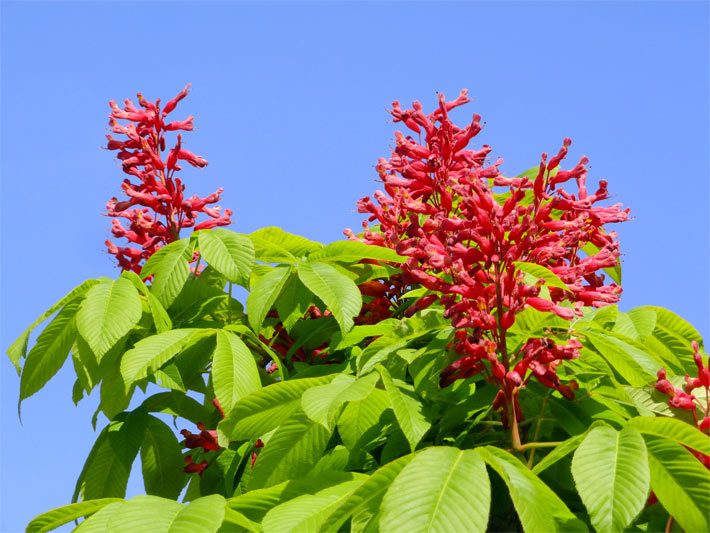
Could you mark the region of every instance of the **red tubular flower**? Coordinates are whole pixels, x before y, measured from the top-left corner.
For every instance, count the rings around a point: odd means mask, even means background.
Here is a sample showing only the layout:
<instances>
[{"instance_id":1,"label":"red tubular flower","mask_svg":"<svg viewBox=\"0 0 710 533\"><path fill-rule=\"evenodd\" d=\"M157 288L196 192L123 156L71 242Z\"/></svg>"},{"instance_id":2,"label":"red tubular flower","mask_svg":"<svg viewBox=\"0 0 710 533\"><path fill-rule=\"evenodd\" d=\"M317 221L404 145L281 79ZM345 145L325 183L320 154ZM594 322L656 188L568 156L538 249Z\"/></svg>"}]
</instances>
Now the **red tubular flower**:
<instances>
[{"instance_id":1,"label":"red tubular flower","mask_svg":"<svg viewBox=\"0 0 710 533\"><path fill-rule=\"evenodd\" d=\"M559 170L572 141L565 139L561 151L548 161L544 153L536 176L502 177L498 168L502 161L486 162L491 147L472 150L466 147L482 128L477 114L465 128L458 127L449 119L449 111L470 101L465 90L454 100L447 102L440 93L438 108L426 116L417 102L407 111L394 101L392 112L394 122L402 122L418 137L395 133L396 146L389 160L380 159L376 168L385 189L358 201L358 210L369 215L360 241L390 247L409 259L402 265L404 285L417 283L436 293L454 327L464 335L457 335L453 346L462 356L441 374L441 386L484 371L503 393L497 403L505 413L512 409L518 419L521 415L515 408L517 392L531 377L571 398L575 386L560 383L554 370L560 360L576 357L581 346L575 339L558 348L550 339L533 339L517 353L506 353L506 331L514 324L516 315L529 306L570 320L580 313L580 306L600 307L618 301L622 288L614 283L605 284L602 269L615 266L620 259L616 234L604 228L605 223L626 221L629 212L618 205L607 207L594 205L608 197L605 180L594 194L587 194L587 158L582 158L572 170ZM550 269L564 284L566 288L548 287L543 295L544 281L531 284L516 263L535 263ZM578 194L568 193L563 187L574 179ZM379 223L379 231L369 229L369 222ZM351 239L358 238L349 230L345 232Z\"/></svg>"},{"instance_id":2,"label":"red tubular flower","mask_svg":"<svg viewBox=\"0 0 710 533\"><path fill-rule=\"evenodd\" d=\"M214 430L206 430L203 423L199 422L197 426L200 431L200 434L194 434L185 428L180 432L185 438L185 447L192 449L199 447L201 447L206 451L216 451L222 448L218 443L217 438L217 432Z\"/></svg>"},{"instance_id":3,"label":"red tubular flower","mask_svg":"<svg viewBox=\"0 0 710 533\"><path fill-rule=\"evenodd\" d=\"M707 435L710 435L710 377L707 360L703 360L698 343L693 340L691 344L694 354L694 360L698 369L698 374L696 378L692 378L686 373L685 378L686 384L683 389L674 386L668 381L665 369L661 368L657 374L657 381L655 387L661 393L669 396L668 405L673 408L690 411L699 430ZM688 449L691 453L703 463L706 468L710 469L710 457L696 450ZM696 396L690 393L697 388L705 388L705 402L703 406ZM704 398L701 392L700 399ZM700 410L701 415L697 416Z\"/></svg>"},{"instance_id":4,"label":"red tubular flower","mask_svg":"<svg viewBox=\"0 0 710 533\"><path fill-rule=\"evenodd\" d=\"M114 236L127 239L133 246L119 247L107 240L108 252L115 256L121 269L140 272L142 263L161 247L180 238L180 229L192 227L196 230L231 224L232 211L227 209L221 215L218 207L207 207L219 201L222 189L204 198L193 196L189 200L184 199L184 186L175 173L182 171L178 161L185 161L194 166L201 168L207 166L207 161L182 147L182 138L178 133L176 143L165 159L166 143L165 133L171 131L193 131L193 117L165 123L165 119L188 93L189 84L161 110L159 100L153 103L148 101L139 93L138 102L143 109L137 108L131 100L125 100L123 109L111 100L110 126L113 133L127 136L124 142L107 135L109 150L116 150L124 172L138 181L125 180L122 187L129 200L119 202L115 197L107 203L107 216L127 219L129 224L127 229L115 220L112 231ZM209 218L197 225L195 219L200 212ZM120 125L119 120L129 121L127 125Z\"/></svg>"},{"instance_id":5,"label":"red tubular flower","mask_svg":"<svg viewBox=\"0 0 710 533\"><path fill-rule=\"evenodd\" d=\"M184 472L189 473L196 473L201 476L208 465L207 461L202 461L198 463L193 462L193 457L189 455L184 458L186 465L183 469Z\"/></svg>"}]
</instances>

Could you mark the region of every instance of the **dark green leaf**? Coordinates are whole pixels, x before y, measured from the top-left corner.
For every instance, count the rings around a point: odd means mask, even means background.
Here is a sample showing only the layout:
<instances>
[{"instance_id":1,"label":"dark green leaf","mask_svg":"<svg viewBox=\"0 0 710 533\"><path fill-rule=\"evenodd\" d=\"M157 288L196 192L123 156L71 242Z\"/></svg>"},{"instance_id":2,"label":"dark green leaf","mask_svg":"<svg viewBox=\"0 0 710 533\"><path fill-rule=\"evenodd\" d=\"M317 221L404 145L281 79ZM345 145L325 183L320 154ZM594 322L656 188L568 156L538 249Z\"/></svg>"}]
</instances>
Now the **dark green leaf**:
<instances>
[{"instance_id":1,"label":"dark green leaf","mask_svg":"<svg viewBox=\"0 0 710 533\"><path fill-rule=\"evenodd\" d=\"M172 430L163 422L152 416L147 416L145 420L146 425L143 442L140 451L143 477L146 493L171 499L177 499L184 485L185 477L183 470L184 464L181 446Z\"/></svg>"}]
</instances>

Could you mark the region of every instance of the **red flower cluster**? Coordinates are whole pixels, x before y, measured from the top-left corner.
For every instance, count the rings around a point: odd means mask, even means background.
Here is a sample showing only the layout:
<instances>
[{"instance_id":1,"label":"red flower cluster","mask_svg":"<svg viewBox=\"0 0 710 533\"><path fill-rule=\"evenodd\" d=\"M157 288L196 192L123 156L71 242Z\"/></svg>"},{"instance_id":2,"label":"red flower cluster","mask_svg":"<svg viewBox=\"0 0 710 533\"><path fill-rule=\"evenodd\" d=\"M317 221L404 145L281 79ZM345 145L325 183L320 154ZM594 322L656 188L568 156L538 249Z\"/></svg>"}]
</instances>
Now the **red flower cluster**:
<instances>
[{"instance_id":1,"label":"red flower cluster","mask_svg":"<svg viewBox=\"0 0 710 533\"><path fill-rule=\"evenodd\" d=\"M698 428L706 434L710 436L710 368L703 362L698 343L693 340L692 345L694 353L694 360L698 370L697 377L692 378L686 373L685 384L682 389L674 386L667 378L666 370L661 368L657 375L656 389L670 398L668 402L669 407L690 411ZM695 450L690 451L710 470L710 457ZM695 389L705 388L705 399L704 403L692 393ZM702 410L702 417L698 417L698 409Z\"/></svg>"},{"instance_id":2,"label":"red flower cluster","mask_svg":"<svg viewBox=\"0 0 710 533\"><path fill-rule=\"evenodd\" d=\"M586 157L570 170L559 170L571 141L566 139L560 152L548 160L544 153L537 173L513 178L503 177L498 168L502 160L486 166L491 147L467 150L470 140L482 130L478 114L464 129L453 124L448 112L470 101L465 90L454 100L448 102L439 94L439 108L426 116L419 101L405 111L394 101L392 113L395 122L403 122L420 140L397 132L395 149L389 160L381 159L376 167L385 189L358 201L358 211L370 214L361 241L390 247L409 259L401 267L408 283L415 283L437 292L456 331L455 348L463 357L442 372L442 385L482 372L501 388L495 405L502 408L505 422L511 405L518 420L522 416L517 405L517 392L532 375L543 384L571 397L572 387L561 384L555 369L561 360L577 357L581 344L574 339L561 346L549 339L530 339L517 354L507 354L506 332L515 322L516 315L529 306L571 320L583 306L603 306L617 301L622 289L614 283L606 284L600 270L618 265L619 249L615 233L604 230L604 224L626 220L629 213L618 204L604 207L595 204L608 198L606 181L600 181L596 192L588 193ZM535 263L551 270L566 287L544 287L544 281L530 281L516 263ZM568 193L559 186L575 179L577 194ZM380 230L370 230L368 222L377 221ZM345 231L350 238L356 238L350 230Z\"/></svg>"},{"instance_id":3,"label":"red flower cluster","mask_svg":"<svg viewBox=\"0 0 710 533\"><path fill-rule=\"evenodd\" d=\"M112 232L115 237L126 238L133 246L120 247L110 241L106 241L109 252L116 257L121 269L140 272L141 262L149 257L161 247L180 238L180 229L191 227L196 230L231 224L229 208L220 214L220 207L211 205L219 201L222 189L204 198L193 196L186 198L184 194L185 187L176 173L182 170L180 162L184 161L193 166L202 168L208 164L206 160L183 148L181 134L177 135L176 143L165 158L166 144L165 132L178 131L191 131L193 127L193 116L178 121L166 122L167 117L188 93L189 85L161 109L159 100L153 103L146 100L138 93L139 108L129 99L125 100L123 110L113 101L109 102L111 109L109 124L113 133L127 136L125 140L118 140L109 135L107 149L118 151L117 157L121 162L123 171L138 182L124 179L122 188L128 199L121 201L113 197L107 204L107 216L113 217ZM200 223L196 221L199 212L208 215L209 219ZM128 220L128 228L121 223L120 218ZM129 121L127 125L119 124L119 120Z\"/></svg>"},{"instance_id":4,"label":"red flower cluster","mask_svg":"<svg viewBox=\"0 0 710 533\"><path fill-rule=\"evenodd\" d=\"M185 438L183 446L189 449L202 448L204 452L213 451L218 451L222 449L218 442L216 430L207 430L203 422L198 422L197 426L200 431L200 434L194 434L187 429L183 429L179 432ZM188 455L184 458L186 465L183 470L187 473L198 473L200 476L208 466L208 462L204 460L199 463L195 463L191 455ZM218 400L215 398L211 402L224 419L225 414Z\"/></svg>"}]
</instances>

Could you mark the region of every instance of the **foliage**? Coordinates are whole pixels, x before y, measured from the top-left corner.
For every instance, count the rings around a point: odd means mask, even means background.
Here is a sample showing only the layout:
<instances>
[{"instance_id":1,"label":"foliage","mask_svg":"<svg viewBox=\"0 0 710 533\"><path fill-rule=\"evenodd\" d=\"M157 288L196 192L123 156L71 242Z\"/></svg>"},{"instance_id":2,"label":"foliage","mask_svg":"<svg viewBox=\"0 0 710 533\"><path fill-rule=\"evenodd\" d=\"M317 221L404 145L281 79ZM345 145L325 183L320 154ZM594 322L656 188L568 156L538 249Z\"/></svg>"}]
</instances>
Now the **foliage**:
<instances>
[{"instance_id":1,"label":"foliage","mask_svg":"<svg viewBox=\"0 0 710 533\"><path fill-rule=\"evenodd\" d=\"M454 103L441 99L435 112L424 116L418 103L405 112L395 102L394 119L426 134L423 144L398 134L394 157L377 165L387 191L359 204L379 224L350 239L325 245L271 226L246 235L212 227L220 217L180 240L179 233L200 209L175 200L182 186L173 175L178 159L202 166L202 159L176 145L166 163L160 157L163 130L191 129L192 120L166 126L161 119L177 102L162 109L138 96L144 111L112 105L112 117L138 123L123 129L129 144L116 145L125 168L143 181L131 205L150 206L166 223L143 228L140 254L120 256L121 276L84 281L42 315L7 351L20 374L20 401L39 392L71 356L77 378L72 394L76 403L98 388L99 404L92 423L107 418L78 478L71 504L35 517L27 531L47 531L79 519L77 531L533 531L710 530L708 367L700 334L682 318L660 307L640 307L624 313L614 304L621 290L618 242L603 224L626 219L626 210L592 205L606 197L605 181L593 195L586 194L586 160L568 171L558 169L569 142L556 157L511 179L485 163L489 148L471 152L465 147L480 128L478 118L462 130L451 123L447 112L468 100L464 92ZM139 454L146 495L124 500L128 479ZM558 185L575 178L578 195L562 191ZM249 292L244 305L232 296L235 285ZM44 322L44 327L30 349L29 336Z\"/></svg>"}]
</instances>

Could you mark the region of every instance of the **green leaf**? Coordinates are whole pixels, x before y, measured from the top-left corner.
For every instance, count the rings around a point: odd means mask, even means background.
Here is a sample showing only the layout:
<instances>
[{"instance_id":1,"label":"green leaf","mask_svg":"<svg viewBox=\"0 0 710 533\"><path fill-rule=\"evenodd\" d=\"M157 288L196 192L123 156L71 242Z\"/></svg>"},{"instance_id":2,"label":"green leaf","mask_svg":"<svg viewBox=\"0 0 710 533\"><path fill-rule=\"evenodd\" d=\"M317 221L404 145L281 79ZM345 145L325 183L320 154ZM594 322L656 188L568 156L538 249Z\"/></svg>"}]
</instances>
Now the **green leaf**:
<instances>
[{"instance_id":1,"label":"green leaf","mask_svg":"<svg viewBox=\"0 0 710 533\"><path fill-rule=\"evenodd\" d=\"M334 511L345 502L352 492L360 486L365 480L362 478L328 487L313 494L305 494L292 499L273 508L265 515L262 524L265 533L290 533L296 531L303 532L320 531L323 524Z\"/></svg>"},{"instance_id":2,"label":"green leaf","mask_svg":"<svg viewBox=\"0 0 710 533\"><path fill-rule=\"evenodd\" d=\"M337 423L338 432L347 448L353 451L360 448L361 440L364 436L366 438L369 432L380 423L380 419L385 411L391 407L389 398L386 392L380 389L374 389L368 397L362 400L349 403L342 412Z\"/></svg>"},{"instance_id":3,"label":"green leaf","mask_svg":"<svg viewBox=\"0 0 710 533\"><path fill-rule=\"evenodd\" d=\"M627 313L619 312L613 328L613 331L630 338L639 341L652 334L656 324L656 314L653 309L640 307L632 310Z\"/></svg>"},{"instance_id":4,"label":"green leaf","mask_svg":"<svg viewBox=\"0 0 710 533\"><path fill-rule=\"evenodd\" d=\"M147 531L156 532L170 532L172 524L184 507L183 505L175 501L148 495L139 495L125 502L109 519L106 530L112 533L133 533Z\"/></svg>"},{"instance_id":5,"label":"green leaf","mask_svg":"<svg viewBox=\"0 0 710 533\"><path fill-rule=\"evenodd\" d=\"M349 472L342 472L331 471L327 472L320 472L316 475L310 475L304 478L285 482L263 489L251 490L239 496L229 499L227 503L228 507L241 513L252 521L261 522L268 511L278 505L303 494L313 494L325 488L357 479L363 475Z\"/></svg>"},{"instance_id":6,"label":"green leaf","mask_svg":"<svg viewBox=\"0 0 710 533\"><path fill-rule=\"evenodd\" d=\"M201 404L192 398L186 395L171 391L172 392L162 392L145 399L141 405L141 409L150 412L159 412L181 417L195 424L209 419L211 412Z\"/></svg>"},{"instance_id":7,"label":"green leaf","mask_svg":"<svg viewBox=\"0 0 710 533\"><path fill-rule=\"evenodd\" d=\"M121 362L121 373L127 386L145 377L150 373L158 369L190 344L196 342L211 332L211 330L203 330L191 328L172 330L143 339L123 355Z\"/></svg>"},{"instance_id":8,"label":"green leaf","mask_svg":"<svg viewBox=\"0 0 710 533\"><path fill-rule=\"evenodd\" d=\"M258 438L276 428L287 420L300 406L302 394L309 388L328 383L333 376L292 380L273 384L256 391L238 401L232 410L227 413L225 418L219 425L219 430L225 434L231 440L249 440Z\"/></svg>"},{"instance_id":9,"label":"green leaf","mask_svg":"<svg viewBox=\"0 0 710 533\"><path fill-rule=\"evenodd\" d=\"M219 401L225 413L230 411L238 400L261 388L261 381L254 357L244 343L235 334L225 331L218 331L216 337L216 344L212 364L212 378L215 395Z\"/></svg>"},{"instance_id":10,"label":"green leaf","mask_svg":"<svg viewBox=\"0 0 710 533\"><path fill-rule=\"evenodd\" d=\"M702 343L702 338L699 332L688 322L668 309L652 306L645 306L637 309L645 309L653 311L656 315L656 327L667 331L686 340L689 346L692 339Z\"/></svg>"},{"instance_id":11,"label":"green leaf","mask_svg":"<svg viewBox=\"0 0 710 533\"><path fill-rule=\"evenodd\" d=\"M299 259L319 250L323 248L322 244L307 239L287 232L277 227L267 227L258 230L247 236L253 241L255 251L256 259L263 262L272 263L276 262L295 263Z\"/></svg>"},{"instance_id":12,"label":"green leaf","mask_svg":"<svg viewBox=\"0 0 710 533\"><path fill-rule=\"evenodd\" d=\"M585 433L570 438L558 445L539 462L531 471L536 475L538 475L546 469L576 450L587 434Z\"/></svg>"},{"instance_id":13,"label":"green leaf","mask_svg":"<svg viewBox=\"0 0 710 533\"><path fill-rule=\"evenodd\" d=\"M123 500L115 498L106 498L80 502L57 508L42 514L34 518L27 526L26 533L41 533L50 531L73 520L93 514L109 504L116 502L123 502Z\"/></svg>"},{"instance_id":14,"label":"green leaf","mask_svg":"<svg viewBox=\"0 0 710 533\"><path fill-rule=\"evenodd\" d=\"M255 261L254 246L251 239L247 237L228 230L218 228L209 230L202 230L197 232L200 254L207 263L232 282L243 284L247 282Z\"/></svg>"},{"instance_id":15,"label":"green leaf","mask_svg":"<svg viewBox=\"0 0 710 533\"><path fill-rule=\"evenodd\" d=\"M604 333L585 328L583 333L599 352L620 375L632 386L641 387L654 380L657 371L661 365L653 356L621 340Z\"/></svg>"},{"instance_id":16,"label":"green leaf","mask_svg":"<svg viewBox=\"0 0 710 533\"><path fill-rule=\"evenodd\" d=\"M647 417L637 417L628 421L626 427L632 428L643 434L668 438L678 443L698 451L706 455L710 455L710 438L695 427L685 422L674 418L656 417L649 416Z\"/></svg>"},{"instance_id":17,"label":"green leaf","mask_svg":"<svg viewBox=\"0 0 710 533\"><path fill-rule=\"evenodd\" d=\"M168 533L174 533L217 532L224 521L225 515L226 501L224 497L218 494L214 494L196 499L190 502L187 506L183 506L168 528Z\"/></svg>"},{"instance_id":18,"label":"green leaf","mask_svg":"<svg viewBox=\"0 0 710 533\"><path fill-rule=\"evenodd\" d=\"M55 318L42 332L28 355L22 370L20 384L20 401L29 397L40 389L60 370L67 358L76 337L75 317L79 308L79 302L73 301L62 308Z\"/></svg>"},{"instance_id":19,"label":"green leaf","mask_svg":"<svg viewBox=\"0 0 710 533\"><path fill-rule=\"evenodd\" d=\"M295 273L291 273L287 282L275 303L279 318L282 322L286 330L290 333L295 323L302 319L313 302L313 294L303 284Z\"/></svg>"},{"instance_id":20,"label":"green leaf","mask_svg":"<svg viewBox=\"0 0 710 533\"><path fill-rule=\"evenodd\" d=\"M301 411L294 414L280 426L270 438L259 455L249 487L251 489L271 486L283 481L304 476L313 468L320 458L330 438L331 433L322 426L309 419L306 414Z\"/></svg>"},{"instance_id":21,"label":"green leaf","mask_svg":"<svg viewBox=\"0 0 710 533\"><path fill-rule=\"evenodd\" d=\"M484 462L475 450L461 450L450 447L430 447L417 454L402 470L388 489L382 501L380 524L382 531L395 532L429 531L433 532L478 531L485 532L487 527L491 497L490 485Z\"/></svg>"},{"instance_id":22,"label":"green leaf","mask_svg":"<svg viewBox=\"0 0 710 533\"><path fill-rule=\"evenodd\" d=\"M331 430L340 409L346 402L362 400L372 392L379 378L377 374L370 374L357 380L351 376L340 374L328 384L311 388L304 392L302 399L302 406L305 413L314 421L322 425L327 429Z\"/></svg>"},{"instance_id":23,"label":"green leaf","mask_svg":"<svg viewBox=\"0 0 710 533\"><path fill-rule=\"evenodd\" d=\"M146 298L153 320L157 332L160 333L172 329L172 323L169 315L158 299L153 295L138 275L132 271L125 271L120 275L131 281L135 288Z\"/></svg>"},{"instance_id":24,"label":"green leaf","mask_svg":"<svg viewBox=\"0 0 710 533\"><path fill-rule=\"evenodd\" d=\"M626 428L619 432L607 426L594 428L586 437L573 456L571 469L577 489L588 511L592 523L598 532L623 531L644 508L648 496L650 477L644 441L640 434L634 429Z\"/></svg>"},{"instance_id":25,"label":"green leaf","mask_svg":"<svg viewBox=\"0 0 710 533\"><path fill-rule=\"evenodd\" d=\"M154 274L151 286L151 291L165 308L169 308L182 289L190 274L189 263L192 259L193 243L189 237L171 243L160 249L147 260L140 273L140 277L144 279Z\"/></svg>"},{"instance_id":26,"label":"green leaf","mask_svg":"<svg viewBox=\"0 0 710 533\"><path fill-rule=\"evenodd\" d=\"M26 355L28 345L29 337L33 330L58 310L72 302L83 297L83 296L90 288L99 283L105 282L109 278L102 278L98 279L91 279L84 282L68 293L37 318L13 343L6 352L19 374L20 368L19 361Z\"/></svg>"},{"instance_id":27,"label":"green leaf","mask_svg":"<svg viewBox=\"0 0 710 533\"><path fill-rule=\"evenodd\" d=\"M276 301L289 278L292 266L279 266L271 270L263 276L256 277L252 284L251 291L246 302L246 310L249 323L253 330L258 334L268 312Z\"/></svg>"},{"instance_id":28,"label":"green leaf","mask_svg":"<svg viewBox=\"0 0 710 533\"><path fill-rule=\"evenodd\" d=\"M126 387L121 374L119 365L114 358L113 364L105 365L108 369L104 374L101 384L100 395L100 403L99 408L106 416L110 421L116 415L127 408L130 402L133 391L132 387ZM93 423L95 427L96 422L94 418Z\"/></svg>"},{"instance_id":29,"label":"green leaf","mask_svg":"<svg viewBox=\"0 0 710 533\"><path fill-rule=\"evenodd\" d=\"M223 529L219 530L225 532L232 531L232 528L227 528L225 524L233 525L243 529L251 533L257 533L261 531L260 525L250 520L242 514L226 506L224 510L225 513L224 518ZM242 531L238 529L237 531Z\"/></svg>"},{"instance_id":30,"label":"green leaf","mask_svg":"<svg viewBox=\"0 0 710 533\"><path fill-rule=\"evenodd\" d=\"M700 461L684 448L672 440L647 435L646 442L651 479L651 487L660 502L686 532L710 531L710 477L707 470Z\"/></svg>"},{"instance_id":31,"label":"green leaf","mask_svg":"<svg viewBox=\"0 0 710 533\"><path fill-rule=\"evenodd\" d=\"M173 499L177 499L184 485L185 477L183 470L184 464L181 446L172 430L162 421L153 416L147 416L144 437L140 452L144 485L147 494Z\"/></svg>"},{"instance_id":32,"label":"green leaf","mask_svg":"<svg viewBox=\"0 0 710 533\"><path fill-rule=\"evenodd\" d=\"M541 265L535 263L523 262L519 261L514 263L515 267L519 270L535 278L535 281L540 280L544 280L547 287L556 287L565 290L569 290L567 285L555 274L547 268Z\"/></svg>"},{"instance_id":33,"label":"green leaf","mask_svg":"<svg viewBox=\"0 0 710 533\"><path fill-rule=\"evenodd\" d=\"M507 486L524 531L534 532L541 531L585 531L586 527L575 516L555 493L523 464L515 457L501 449L490 446L476 449L481 455L486 463L492 467L503 480Z\"/></svg>"},{"instance_id":34,"label":"green leaf","mask_svg":"<svg viewBox=\"0 0 710 533\"><path fill-rule=\"evenodd\" d=\"M359 314L362 304L362 299L360 291L354 282L331 265L315 262L317 263L302 263L298 268L299 277L306 287L325 303L337 321L343 334L352 328L354 323L353 318Z\"/></svg>"},{"instance_id":35,"label":"green leaf","mask_svg":"<svg viewBox=\"0 0 710 533\"><path fill-rule=\"evenodd\" d=\"M72 501L76 501L80 493L83 500L90 500L109 497L124 497L131 467L137 454L144 437L145 423L144 413L136 411L119 417L113 421L101 432L88 456L78 480Z\"/></svg>"},{"instance_id":36,"label":"green leaf","mask_svg":"<svg viewBox=\"0 0 710 533\"><path fill-rule=\"evenodd\" d=\"M374 511L379 509L383 496L404 467L410 463L415 456L411 454L400 458L383 466L376 471L350 495L348 499L331 514L321 526L321 531L340 531L343 523L356 511L374 507Z\"/></svg>"},{"instance_id":37,"label":"green leaf","mask_svg":"<svg viewBox=\"0 0 710 533\"><path fill-rule=\"evenodd\" d=\"M431 426L431 422L423 415L423 405L418 399L412 386L400 380L393 380L386 369L380 366L378 368L386 391L389 397L395 416L400 427L410 445L411 450L414 451L416 447Z\"/></svg>"},{"instance_id":38,"label":"green leaf","mask_svg":"<svg viewBox=\"0 0 710 533\"><path fill-rule=\"evenodd\" d=\"M373 259L399 263L403 262L406 258L399 255L392 249L373 245L369 245L362 242L345 240L343 241L337 241L327 245L322 250L314 252L308 256L308 261L312 261L329 262L329 261L340 262L356 263L363 259Z\"/></svg>"},{"instance_id":39,"label":"green leaf","mask_svg":"<svg viewBox=\"0 0 710 533\"><path fill-rule=\"evenodd\" d=\"M109 504L104 507L81 523L79 525L74 531L73 533L106 533L108 531L108 524L113 515L118 512L121 507L125 504L125 500L121 500Z\"/></svg>"},{"instance_id":40,"label":"green leaf","mask_svg":"<svg viewBox=\"0 0 710 533\"><path fill-rule=\"evenodd\" d=\"M99 360L123 337L140 321L142 314L142 305L138 292L131 282L125 278L119 278L112 282L97 284L90 289L82 303L76 317L77 329Z\"/></svg>"}]
</instances>

